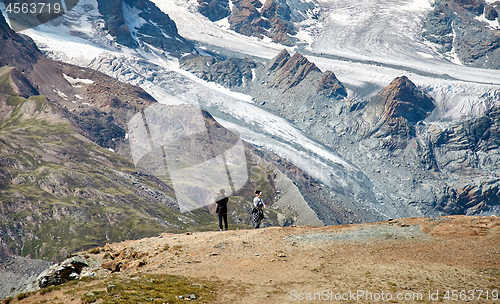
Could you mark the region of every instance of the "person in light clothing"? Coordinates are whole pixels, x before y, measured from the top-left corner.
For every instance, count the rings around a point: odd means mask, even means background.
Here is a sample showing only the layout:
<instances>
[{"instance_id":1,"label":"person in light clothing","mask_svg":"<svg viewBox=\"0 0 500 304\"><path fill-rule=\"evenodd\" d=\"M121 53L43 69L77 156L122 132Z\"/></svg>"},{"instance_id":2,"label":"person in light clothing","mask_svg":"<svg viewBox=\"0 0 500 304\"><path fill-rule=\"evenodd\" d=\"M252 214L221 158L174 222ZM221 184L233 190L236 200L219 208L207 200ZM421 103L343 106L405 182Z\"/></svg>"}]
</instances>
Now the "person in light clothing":
<instances>
[{"instance_id":1,"label":"person in light clothing","mask_svg":"<svg viewBox=\"0 0 500 304\"><path fill-rule=\"evenodd\" d=\"M260 190L256 190L255 193L256 196L254 197L253 202L254 207L252 211L254 228L257 229L260 227L261 222L264 217L263 209L266 205L266 203L261 199L262 193Z\"/></svg>"}]
</instances>

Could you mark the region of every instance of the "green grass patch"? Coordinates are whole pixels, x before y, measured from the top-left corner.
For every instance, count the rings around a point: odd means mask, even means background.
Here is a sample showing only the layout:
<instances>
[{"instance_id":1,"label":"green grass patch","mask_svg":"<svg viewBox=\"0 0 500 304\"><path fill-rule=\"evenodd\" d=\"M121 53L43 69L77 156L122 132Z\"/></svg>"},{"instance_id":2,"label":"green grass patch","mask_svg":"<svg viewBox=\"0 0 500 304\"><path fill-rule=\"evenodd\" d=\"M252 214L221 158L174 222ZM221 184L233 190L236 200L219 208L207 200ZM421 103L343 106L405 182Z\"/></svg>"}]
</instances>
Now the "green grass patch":
<instances>
[{"instance_id":1,"label":"green grass patch","mask_svg":"<svg viewBox=\"0 0 500 304\"><path fill-rule=\"evenodd\" d=\"M126 278L113 277L106 279L99 283L88 287L75 287L76 291L83 291L84 293L81 297L82 303L141 303L185 303L184 298L189 298L197 303L215 303L217 296L217 290L221 284L219 281L211 281L200 279L196 279L170 275L141 275L136 277Z\"/></svg>"}]
</instances>

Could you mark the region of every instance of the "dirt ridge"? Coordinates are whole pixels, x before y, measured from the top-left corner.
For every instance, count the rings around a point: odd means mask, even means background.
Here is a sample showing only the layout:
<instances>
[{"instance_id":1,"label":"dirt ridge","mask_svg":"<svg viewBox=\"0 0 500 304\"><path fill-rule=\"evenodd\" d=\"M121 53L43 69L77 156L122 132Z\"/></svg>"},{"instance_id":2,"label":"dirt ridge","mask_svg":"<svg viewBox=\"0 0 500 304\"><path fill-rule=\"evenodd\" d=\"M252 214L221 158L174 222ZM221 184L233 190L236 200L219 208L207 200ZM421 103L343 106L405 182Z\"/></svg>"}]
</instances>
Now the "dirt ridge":
<instances>
[{"instance_id":1,"label":"dirt ridge","mask_svg":"<svg viewBox=\"0 0 500 304\"><path fill-rule=\"evenodd\" d=\"M185 277L209 279L223 286L216 290L218 303L293 303L302 298L312 297L315 293L323 296L322 302L328 297L361 291L395 296L408 294L427 297L436 292L439 299L444 300L446 290L480 290L500 291L500 258L498 245L500 240L500 218L493 216L488 217L470 216L447 216L438 218L408 218L368 224L329 226L273 227L251 230L236 230L224 232L190 232L183 234L162 234L156 237L107 245L79 254L94 263L94 276L99 270L102 281L104 276L126 278L149 275L179 275ZM81 303L79 295L91 291L95 283L84 282L79 285L80 294L64 295L64 286L60 291L32 295L15 303L38 303L56 298L66 303ZM473 303L492 303L492 299L478 297ZM432 302L426 298L422 300L394 301L408 303ZM362 298L350 302L371 303L370 299Z\"/></svg>"}]
</instances>

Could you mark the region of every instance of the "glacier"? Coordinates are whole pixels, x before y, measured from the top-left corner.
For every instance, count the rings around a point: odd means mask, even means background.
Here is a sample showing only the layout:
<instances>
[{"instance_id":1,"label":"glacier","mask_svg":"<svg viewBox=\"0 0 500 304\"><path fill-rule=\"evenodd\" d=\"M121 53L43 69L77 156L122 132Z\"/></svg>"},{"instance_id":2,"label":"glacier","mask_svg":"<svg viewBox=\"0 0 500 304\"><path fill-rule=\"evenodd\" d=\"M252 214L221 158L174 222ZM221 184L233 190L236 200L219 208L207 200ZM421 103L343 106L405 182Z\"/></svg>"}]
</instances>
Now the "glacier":
<instances>
[{"instance_id":1,"label":"glacier","mask_svg":"<svg viewBox=\"0 0 500 304\"><path fill-rule=\"evenodd\" d=\"M500 102L500 71L471 68L453 62L434 51L421 37L423 19L431 8L431 0L395 0L351 1L311 0L317 9L314 13L303 11L304 20L298 23L299 29L296 37L301 41L296 47L288 47L254 37L248 37L229 30L225 21L213 23L198 12L196 2L185 0L152 0L155 4L175 22L182 37L195 42L197 50L227 55L248 56L263 61L269 60L282 50L299 51L322 70L332 70L349 91L349 97L366 98L371 97L397 77L405 75L435 100L437 108L427 122L444 122L463 117L476 117ZM416 206L396 207L392 204L378 204L371 184L365 185L366 174L332 149L309 137L287 120L266 111L252 102L251 96L231 91L218 85L201 80L179 68L178 59L154 47L134 49L118 45L104 29L104 21L97 9L97 0L81 0L75 8L60 18L23 32L32 38L48 57L83 67L88 67L142 88L162 103L195 105L209 112L225 127L237 131L244 140L274 153L288 160L328 187L354 193L358 203L386 218L426 215ZM130 19L137 13L128 7L127 23L133 28L142 22ZM391 193L379 194L394 201L400 199ZM302 1L295 1L289 5L299 6Z\"/></svg>"}]
</instances>

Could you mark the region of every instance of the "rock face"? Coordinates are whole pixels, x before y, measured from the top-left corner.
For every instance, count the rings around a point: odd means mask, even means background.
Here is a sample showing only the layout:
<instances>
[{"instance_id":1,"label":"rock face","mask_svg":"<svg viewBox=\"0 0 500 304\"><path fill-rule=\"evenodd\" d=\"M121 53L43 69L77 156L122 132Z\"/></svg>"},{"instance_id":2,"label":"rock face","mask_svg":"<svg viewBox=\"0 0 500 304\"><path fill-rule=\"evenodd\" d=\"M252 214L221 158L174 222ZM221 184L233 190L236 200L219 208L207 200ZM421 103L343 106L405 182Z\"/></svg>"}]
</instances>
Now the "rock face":
<instances>
[{"instance_id":1,"label":"rock face","mask_svg":"<svg viewBox=\"0 0 500 304\"><path fill-rule=\"evenodd\" d=\"M485 13L485 18L491 21L494 21L499 16L497 11L494 7L490 5L486 5L485 8L484 15Z\"/></svg>"},{"instance_id":2,"label":"rock face","mask_svg":"<svg viewBox=\"0 0 500 304\"><path fill-rule=\"evenodd\" d=\"M32 65L39 61L44 59L43 55L38 50L34 44L26 39L15 33L11 30L2 14L0 14L0 38L2 42L2 52L0 52L0 66L10 65L15 66L22 72L24 72L31 69Z\"/></svg>"},{"instance_id":3,"label":"rock face","mask_svg":"<svg viewBox=\"0 0 500 304\"><path fill-rule=\"evenodd\" d=\"M198 9L200 13L208 18L213 22L218 21L229 16L231 12L229 8L229 0L198 0L199 5Z\"/></svg>"},{"instance_id":4,"label":"rock face","mask_svg":"<svg viewBox=\"0 0 500 304\"><path fill-rule=\"evenodd\" d=\"M110 35L114 37L119 44L134 48L140 45L147 48L148 44L169 53L174 56L178 56L193 51L193 45L179 35L175 24L167 15L160 11L155 4L147 0L117 0L107 1L99 0L98 5L99 13L104 16L106 28ZM135 27L136 23L135 19L143 21L139 27Z\"/></svg>"},{"instance_id":5,"label":"rock face","mask_svg":"<svg viewBox=\"0 0 500 304\"><path fill-rule=\"evenodd\" d=\"M500 30L491 28L485 23L477 20L476 17L483 15L487 20L493 20L498 17L498 14L492 5L485 5L484 1L476 1L440 0L433 3L434 10L430 12L424 25L424 38L429 41L438 45L438 51L447 56L451 56L449 52L453 49L462 63L470 66L496 69L500 69Z\"/></svg>"},{"instance_id":6,"label":"rock face","mask_svg":"<svg viewBox=\"0 0 500 304\"><path fill-rule=\"evenodd\" d=\"M435 107L433 100L422 92L406 77L403 76L395 79L384 89L376 95L368 105L364 113L366 118L372 125L370 136L382 137L391 134L407 139L415 136L415 128L414 126L417 122L422 121L430 114Z\"/></svg>"},{"instance_id":7,"label":"rock face","mask_svg":"<svg viewBox=\"0 0 500 304\"><path fill-rule=\"evenodd\" d=\"M268 69L271 75L267 85L270 87L276 88L282 92L284 92L296 86L306 78L309 73L314 72L321 73L314 63L308 61L305 57L298 53L295 53L291 58L287 51L284 50L274 58L271 62Z\"/></svg>"},{"instance_id":8,"label":"rock face","mask_svg":"<svg viewBox=\"0 0 500 304\"><path fill-rule=\"evenodd\" d=\"M252 60L248 58L229 58L226 60L218 60L213 57L207 56L199 56L193 55L181 58L180 63L181 68L192 73L198 77L207 81L215 82L228 88L245 85L245 83L252 80L253 76L252 69L256 68L256 63Z\"/></svg>"},{"instance_id":9,"label":"rock face","mask_svg":"<svg viewBox=\"0 0 500 304\"><path fill-rule=\"evenodd\" d=\"M232 12L228 19L231 29L244 35L251 36L256 36L260 38L266 36L270 38L275 42L290 46L294 45L295 41L291 35L297 34L293 25L290 21L291 15L290 9L285 0L267 0L264 5L258 0L235 0Z\"/></svg>"},{"instance_id":10,"label":"rock face","mask_svg":"<svg viewBox=\"0 0 500 304\"><path fill-rule=\"evenodd\" d=\"M426 95L416 87L414 83L409 80L406 76L395 78L378 96L374 98L375 102L381 102L383 107L382 117L386 120L396 119L401 117L412 123L424 120L435 107L435 106L431 98Z\"/></svg>"},{"instance_id":11,"label":"rock face","mask_svg":"<svg viewBox=\"0 0 500 304\"><path fill-rule=\"evenodd\" d=\"M325 71L322 75L320 80L316 89L319 93L324 95L329 98L336 98L340 96L346 97L347 93L345 88L343 84L336 78L335 74L331 71Z\"/></svg>"}]
</instances>

